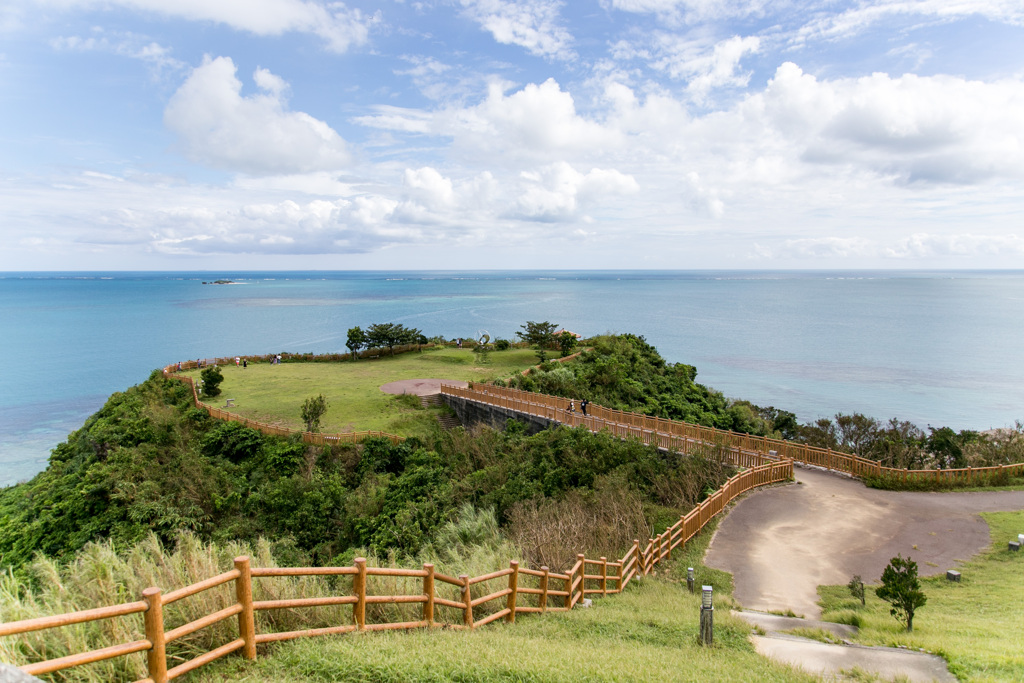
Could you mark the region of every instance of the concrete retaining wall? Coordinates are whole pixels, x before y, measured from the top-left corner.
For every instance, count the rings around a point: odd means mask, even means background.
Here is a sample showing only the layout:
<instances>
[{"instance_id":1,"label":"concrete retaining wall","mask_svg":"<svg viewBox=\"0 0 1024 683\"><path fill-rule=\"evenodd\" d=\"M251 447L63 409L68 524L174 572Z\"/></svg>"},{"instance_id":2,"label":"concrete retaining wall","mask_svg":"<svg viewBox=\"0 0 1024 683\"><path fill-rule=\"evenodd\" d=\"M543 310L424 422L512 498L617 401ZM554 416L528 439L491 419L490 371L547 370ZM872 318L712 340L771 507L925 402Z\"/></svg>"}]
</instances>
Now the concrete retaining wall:
<instances>
[{"instance_id":1,"label":"concrete retaining wall","mask_svg":"<svg viewBox=\"0 0 1024 683\"><path fill-rule=\"evenodd\" d=\"M526 434L533 435L559 422L549 419L525 414L509 409L492 406L445 394L441 394L442 399L456 414L461 423L467 427L482 423L498 430L503 430L508 420L513 419L526 425Z\"/></svg>"}]
</instances>

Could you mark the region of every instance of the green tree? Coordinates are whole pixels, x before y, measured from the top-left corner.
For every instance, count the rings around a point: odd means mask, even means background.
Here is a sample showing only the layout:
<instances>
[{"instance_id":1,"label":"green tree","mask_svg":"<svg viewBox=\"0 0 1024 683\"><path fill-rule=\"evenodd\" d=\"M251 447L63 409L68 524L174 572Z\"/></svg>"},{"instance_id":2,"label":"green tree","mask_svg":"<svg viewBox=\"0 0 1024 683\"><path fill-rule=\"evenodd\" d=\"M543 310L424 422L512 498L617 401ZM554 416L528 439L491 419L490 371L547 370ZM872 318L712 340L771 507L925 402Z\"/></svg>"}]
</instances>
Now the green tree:
<instances>
[{"instance_id":1,"label":"green tree","mask_svg":"<svg viewBox=\"0 0 1024 683\"><path fill-rule=\"evenodd\" d=\"M217 366L213 366L202 370L200 374L203 382L203 392L205 396L212 397L218 396L221 392L220 385L224 378L221 372Z\"/></svg>"},{"instance_id":2,"label":"green tree","mask_svg":"<svg viewBox=\"0 0 1024 683\"><path fill-rule=\"evenodd\" d=\"M531 345L543 348L549 347L553 345L555 339L554 332L557 325L548 321L540 322L529 321L524 325L520 325L523 331L517 332L517 336Z\"/></svg>"},{"instance_id":3,"label":"green tree","mask_svg":"<svg viewBox=\"0 0 1024 683\"><path fill-rule=\"evenodd\" d=\"M355 361L357 358L358 351L367 346L367 334L358 326L348 329L346 345L350 352L351 360Z\"/></svg>"},{"instance_id":4,"label":"green tree","mask_svg":"<svg viewBox=\"0 0 1024 683\"><path fill-rule=\"evenodd\" d=\"M866 457L879 437L879 424L877 420L859 413L849 415L838 413L835 418L838 440L842 449L861 457Z\"/></svg>"},{"instance_id":5,"label":"green tree","mask_svg":"<svg viewBox=\"0 0 1024 683\"><path fill-rule=\"evenodd\" d=\"M545 349L554 345L555 341L554 331L557 324L545 321L541 322L528 321L525 325L521 325L522 331L516 333L518 337L527 342L529 345L534 346L538 349L537 355L541 362L546 361L546 354Z\"/></svg>"},{"instance_id":6,"label":"green tree","mask_svg":"<svg viewBox=\"0 0 1024 683\"><path fill-rule=\"evenodd\" d=\"M326 412L328 408L328 403L323 394L317 395L319 396L307 398L303 403L301 407L301 417L306 427L306 431L311 432L316 432L320 431L320 420Z\"/></svg>"},{"instance_id":7,"label":"green tree","mask_svg":"<svg viewBox=\"0 0 1024 683\"><path fill-rule=\"evenodd\" d=\"M847 585L853 597L859 599L861 602L862 606L865 605L865 591L864 584L860 575L854 575Z\"/></svg>"},{"instance_id":8,"label":"green tree","mask_svg":"<svg viewBox=\"0 0 1024 683\"><path fill-rule=\"evenodd\" d=\"M394 347L398 345L416 343L421 334L421 330L414 328L407 328L403 325L398 323L376 323L369 327L366 334L369 345L380 348L387 347L392 355L394 355Z\"/></svg>"},{"instance_id":9,"label":"green tree","mask_svg":"<svg viewBox=\"0 0 1024 683\"><path fill-rule=\"evenodd\" d=\"M958 433L948 427L933 428L929 425L929 435L927 439L928 450L934 455L938 468L962 468L967 466L967 460L964 454L964 446L978 440L978 433L968 430L964 430Z\"/></svg>"},{"instance_id":10,"label":"green tree","mask_svg":"<svg viewBox=\"0 0 1024 683\"><path fill-rule=\"evenodd\" d=\"M874 591L878 597L890 603L891 607L890 613L896 620L905 625L908 632L913 631L913 620L916 610L926 603L926 598L919 585L917 563L910 559L898 555L891 559L889 564L884 570L881 577L882 585Z\"/></svg>"},{"instance_id":11,"label":"green tree","mask_svg":"<svg viewBox=\"0 0 1024 683\"><path fill-rule=\"evenodd\" d=\"M568 356L577 345L578 341L577 337L572 333L564 329L557 337L557 342L560 348L562 357Z\"/></svg>"}]
</instances>

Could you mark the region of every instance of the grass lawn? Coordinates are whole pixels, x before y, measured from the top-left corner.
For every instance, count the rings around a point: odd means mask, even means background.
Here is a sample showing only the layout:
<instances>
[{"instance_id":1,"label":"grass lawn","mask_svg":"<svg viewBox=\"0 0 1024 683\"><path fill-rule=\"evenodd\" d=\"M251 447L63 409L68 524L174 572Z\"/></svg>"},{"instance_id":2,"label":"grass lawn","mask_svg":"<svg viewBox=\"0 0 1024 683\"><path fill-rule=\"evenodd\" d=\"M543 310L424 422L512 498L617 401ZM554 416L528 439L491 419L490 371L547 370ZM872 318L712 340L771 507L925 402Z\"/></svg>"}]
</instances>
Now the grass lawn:
<instances>
[{"instance_id":1,"label":"grass lawn","mask_svg":"<svg viewBox=\"0 0 1024 683\"><path fill-rule=\"evenodd\" d=\"M991 529L992 546L961 567L962 583L947 582L944 575L920 580L928 602L915 613L913 633L906 633L889 612L889 605L875 596L874 586L866 587L867 606L862 608L845 586L824 586L819 588L825 621L859 621L862 629L856 641L866 644L922 648L943 656L949 663L949 670L963 681L1024 681L1024 553L1007 551L1007 543L1024 531L1024 511L981 514Z\"/></svg>"},{"instance_id":2,"label":"grass lawn","mask_svg":"<svg viewBox=\"0 0 1024 683\"><path fill-rule=\"evenodd\" d=\"M391 356L348 362L288 362L277 365L266 363L251 364L245 369L231 365L220 366L224 376L221 395L207 402L223 408L226 398L235 399L233 412L255 420L293 429L303 429L299 408L305 399L321 393L328 399L329 407L320 429L326 433L378 430L401 435L424 435L436 422L433 411L424 411L417 400L386 394L380 390L380 386L397 380L434 378L467 381L483 381L506 377L537 364L536 352L529 349L512 349L479 354L467 349L435 348Z\"/></svg>"},{"instance_id":3,"label":"grass lawn","mask_svg":"<svg viewBox=\"0 0 1024 683\"><path fill-rule=\"evenodd\" d=\"M369 682L526 681L538 682L635 681L814 681L818 679L758 656L747 639L751 627L730 615L731 575L703 567L700 563L715 524L691 541L685 553L674 552L671 564L639 582L632 582L624 594L594 599L594 607L546 615L520 615L514 625L499 623L468 632L446 630L352 634L334 637L309 638L260 649L256 663L230 657L197 671L191 680L201 683L217 681L282 683L289 682ZM715 585L715 644L710 648L698 644L700 593L689 595L684 578L687 566L695 566L697 583Z\"/></svg>"}]
</instances>

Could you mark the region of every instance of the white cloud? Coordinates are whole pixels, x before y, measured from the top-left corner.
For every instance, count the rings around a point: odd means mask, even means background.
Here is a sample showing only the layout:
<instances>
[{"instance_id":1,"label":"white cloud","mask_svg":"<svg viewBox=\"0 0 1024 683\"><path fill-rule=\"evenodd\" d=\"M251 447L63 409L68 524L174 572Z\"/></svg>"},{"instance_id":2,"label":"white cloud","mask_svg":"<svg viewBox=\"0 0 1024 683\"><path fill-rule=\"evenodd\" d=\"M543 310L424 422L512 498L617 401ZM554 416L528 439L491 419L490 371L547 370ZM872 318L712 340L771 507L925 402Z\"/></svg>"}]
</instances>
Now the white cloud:
<instances>
[{"instance_id":1,"label":"white cloud","mask_svg":"<svg viewBox=\"0 0 1024 683\"><path fill-rule=\"evenodd\" d=\"M1017 0L878 0L859 4L855 7L838 14L822 13L802 27L795 38L795 42L803 42L812 39L834 39L845 38L858 34L871 26L892 20L897 17L928 18L943 21L957 20L975 16L996 22L1024 27L1024 6Z\"/></svg>"},{"instance_id":2,"label":"white cloud","mask_svg":"<svg viewBox=\"0 0 1024 683\"><path fill-rule=\"evenodd\" d=\"M104 52L139 60L148 64L159 72L166 69L173 70L185 69L185 64L171 56L172 50L142 36L131 33L108 32L96 26L92 31L93 35L87 37L77 36L59 36L50 41L51 46L57 51L91 52Z\"/></svg>"},{"instance_id":3,"label":"white cloud","mask_svg":"<svg viewBox=\"0 0 1024 683\"><path fill-rule=\"evenodd\" d=\"M1002 235L964 234L943 235L939 234L916 233L884 249L884 254L895 258L920 259L949 256L963 257L1024 255L1024 238L1016 234Z\"/></svg>"},{"instance_id":4,"label":"white cloud","mask_svg":"<svg viewBox=\"0 0 1024 683\"><path fill-rule=\"evenodd\" d=\"M559 12L562 3L556 0L460 0L466 16L491 33L498 43L522 46L535 56L569 59L575 56L571 48L572 36L561 24Z\"/></svg>"},{"instance_id":5,"label":"white cloud","mask_svg":"<svg viewBox=\"0 0 1024 683\"><path fill-rule=\"evenodd\" d=\"M171 98L164 113L164 124L177 135L185 153L192 160L217 168L257 175L300 173L340 169L351 161L344 140L327 124L305 113L289 111L282 92L288 88L283 80L263 69L256 70L255 80L266 92L245 97L241 95L242 83L235 77L236 67L230 58L220 57L214 59L206 58Z\"/></svg>"},{"instance_id":6,"label":"white cloud","mask_svg":"<svg viewBox=\"0 0 1024 683\"><path fill-rule=\"evenodd\" d=\"M572 220L588 206L614 195L632 194L638 191L639 187L635 179L616 170L592 169L588 174L582 174L567 163L561 162L544 167L536 171L526 172L520 174L527 187L516 202L515 214L526 219L544 221Z\"/></svg>"},{"instance_id":7,"label":"white cloud","mask_svg":"<svg viewBox=\"0 0 1024 683\"><path fill-rule=\"evenodd\" d=\"M682 19L689 23L695 23L699 21L718 20L729 18L736 18L762 14L767 4L767 0L609 0L603 0L603 4L608 4L615 9L626 12L637 13L653 13L669 19Z\"/></svg>"},{"instance_id":8,"label":"white cloud","mask_svg":"<svg viewBox=\"0 0 1024 683\"><path fill-rule=\"evenodd\" d=\"M193 21L208 21L226 25L234 29L262 36L275 36L291 32L308 33L316 35L325 41L329 49L336 52L344 52L354 45L361 45L367 41L370 27L379 20L376 16L367 16L357 9L349 9L341 2L320 2L311 0L45 0L35 0L45 5L67 9L105 9L116 6L136 11L146 12Z\"/></svg>"},{"instance_id":9,"label":"white cloud","mask_svg":"<svg viewBox=\"0 0 1024 683\"><path fill-rule=\"evenodd\" d=\"M287 91L289 87L286 81L280 77L263 68L257 68L253 77L254 81L258 87L270 93L278 98Z\"/></svg>"},{"instance_id":10,"label":"white cloud","mask_svg":"<svg viewBox=\"0 0 1024 683\"><path fill-rule=\"evenodd\" d=\"M687 90L696 100L703 100L710 90L721 87L745 87L749 81L750 73L738 73L739 65L744 56L759 52L761 45L761 38L750 36L746 37L734 36L711 45L704 40L696 40L674 33L660 31L651 36L647 36L640 42L621 41L613 47L613 52L618 59L643 59L650 67L675 79L687 81Z\"/></svg>"},{"instance_id":11,"label":"white cloud","mask_svg":"<svg viewBox=\"0 0 1024 683\"><path fill-rule=\"evenodd\" d=\"M909 75L893 78L882 73L855 79L819 80L801 71L796 65L789 63L780 66L765 92L751 98L747 105L750 111L763 109L769 123L801 150L802 159L813 164L853 165L901 182L977 183L994 178L1021 178L1024 171L1024 79L987 83L948 76L923 77Z\"/></svg>"},{"instance_id":12,"label":"white cloud","mask_svg":"<svg viewBox=\"0 0 1024 683\"><path fill-rule=\"evenodd\" d=\"M418 196L429 206L434 207L451 206L455 200L453 185L451 179L444 177L435 169L431 167L424 167L419 169L406 169L404 175L405 185L417 191Z\"/></svg>"}]
</instances>

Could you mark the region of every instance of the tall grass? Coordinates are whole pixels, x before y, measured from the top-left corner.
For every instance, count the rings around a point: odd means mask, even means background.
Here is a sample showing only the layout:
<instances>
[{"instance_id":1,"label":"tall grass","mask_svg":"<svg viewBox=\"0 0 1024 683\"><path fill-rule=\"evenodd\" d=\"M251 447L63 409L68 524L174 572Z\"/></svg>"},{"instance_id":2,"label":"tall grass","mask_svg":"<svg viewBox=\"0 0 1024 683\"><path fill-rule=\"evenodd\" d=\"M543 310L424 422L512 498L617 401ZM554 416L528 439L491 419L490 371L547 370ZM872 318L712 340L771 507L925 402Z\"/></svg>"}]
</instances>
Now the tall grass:
<instances>
[{"instance_id":1,"label":"tall grass","mask_svg":"<svg viewBox=\"0 0 1024 683\"><path fill-rule=\"evenodd\" d=\"M119 552L110 541L89 544L65 566L41 555L27 569L29 580L11 573L0 575L0 622L16 621L141 600L142 590L153 585L168 593L231 569L236 556L249 555L253 567L278 567L271 544L261 539L253 547L240 543L204 543L191 533L180 534L173 550L162 545L155 535ZM509 560L523 556L519 549L500 534L493 511L478 511L466 505L456 521L447 523L434 542L415 558L379 557L367 554L367 566L421 568L423 563L431 562L441 574L478 576L508 566ZM61 657L144 638L143 618L138 614L0 638L0 660L17 665ZM252 580L255 601L353 594L351 577L305 577L265 577ZM261 633L308 629L352 623L351 606L258 611L257 631ZM145 654L138 654L54 673L52 680L89 682L135 680L147 676ZM166 631L235 604L234 583L229 583L164 607ZM169 666L177 665L237 637L237 624L232 618L168 645ZM371 595L421 594L422 586L419 578L370 576L366 591ZM421 605L373 604L366 606L369 624L419 620ZM437 595L453 600L462 599L457 587L436 583ZM462 613L440 612L437 619L461 623ZM497 605L484 605L475 609L477 619L501 608Z\"/></svg>"},{"instance_id":2,"label":"tall grass","mask_svg":"<svg viewBox=\"0 0 1024 683\"><path fill-rule=\"evenodd\" d=\"M711 524L667 565L659 565L657 574L632 583L624 593L595 600L592 608L553 615L519 615L514 626L498 623L474 631L420 630L403 633L371 633L307 639L261 648L256 663L233 658L222 660L195 673L194 683L232 682L305 683L392 682L396 683L491 682L526 681L540 683L558 683L640 681L729 681L810 682L818 679L758 656L748 641L749 625L730 615L730 575L703 566L700 562L715 525ZM715 645L706 648L698 644L699 594L689 595L682 579L688 566L695 566L698 583L715 585Z\"/></svg>"}]
</instances>

